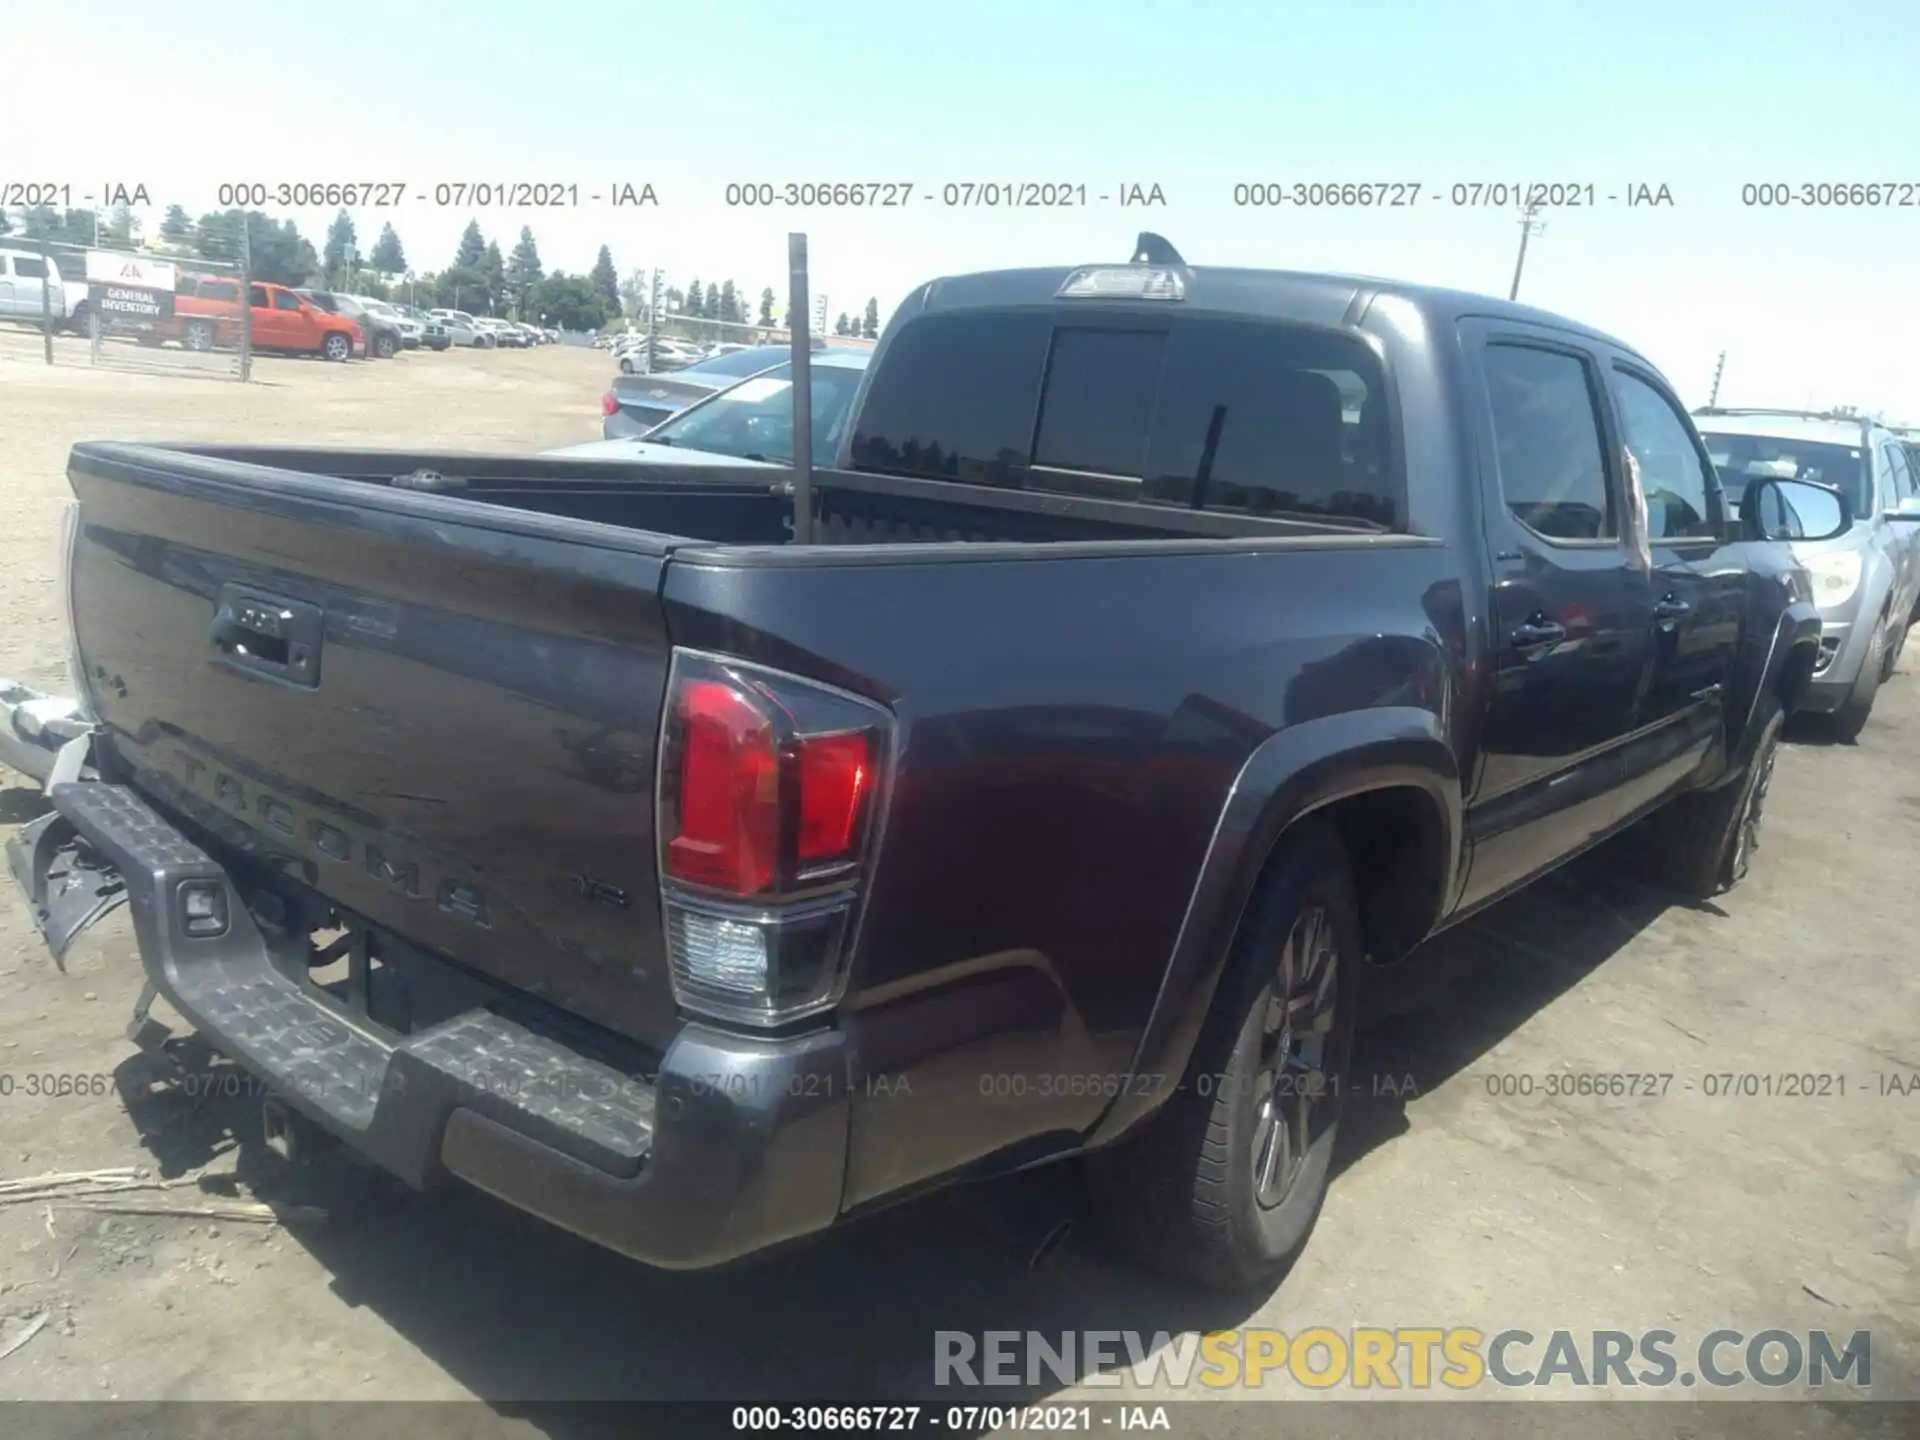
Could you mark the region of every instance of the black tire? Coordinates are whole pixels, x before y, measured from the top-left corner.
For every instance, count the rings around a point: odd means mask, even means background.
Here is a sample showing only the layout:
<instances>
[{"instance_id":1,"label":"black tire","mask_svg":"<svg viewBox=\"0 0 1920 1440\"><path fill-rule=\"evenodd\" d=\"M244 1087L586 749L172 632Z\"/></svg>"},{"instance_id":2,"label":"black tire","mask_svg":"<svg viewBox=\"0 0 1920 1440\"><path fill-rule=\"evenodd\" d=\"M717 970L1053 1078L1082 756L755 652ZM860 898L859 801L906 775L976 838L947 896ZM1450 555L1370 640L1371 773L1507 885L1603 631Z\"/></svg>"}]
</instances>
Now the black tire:
<instances>
[{"instance_id":1,"label":"black tire","mask_svg":"<svg viewBox=\"0 0 1920 1440\"><path fill-rule=\"evenodd\" d=\"M1909 626L1904 623L1890 625L1888 641L1885 648L1885 657L1881 671L1881 681L1883 685L1895 675L1906 642Z\"/></svg>"},{"instance_id":2,"label":"black tire","mask_svg":"<svg viewBox=\"0 0 1920 1440\"><path fill-rule=\"evenodd\" d=\"M72 333L78 336L90 338L89 315L87 302L81 301L69 318L68 327Z\"/></svg>"},{"instance_id":3,"label":"black tire","mask_svg":"<svg viewBox=\"0 0 1920 1440\"><path fill-rule=\"evenodd\" d=\"M1856 743L1870 717L1883 678L1888 628L1884 615L1877 624L1867 653L1863 658L1858 676L1846 699L1834 713L1832 727L1835 736L1844 743Z\"/></svg>"},{"instance_id":4,"label":"black tire","mask_svg":"<svg viewBox=\"0 0 1920 1440\"><path fill-rule=\"evenodd\" d=\"M1324 1198L1351 1053L1364 952L1349 862L1332 831L1311 819L1281 841L1244 916L1211 1010L1180 1088L1126 1141L1089 1159L1098 1215L1113 1236L1142 1263L1183 1280L1221 1291L1245 1291L1274 1284L1305 1245ZM1315 965L1300 963L1318 938L1331 947ZM1303 1035L1290 1035L1299 1014L1318 1020ZM1281 999L1289 979L1302 980L1292 1005ZM1263 1171L1274 1172L1276 1187L1263 1192ZM1294 1135L1281 1160L1280 1135Z\"/></svg>"},{"instance_id":5,"label":"black tire","mask_svg":"<svg viewBox=\"0 0 1920 1440\"><path fill-rule=\"evenodd\" d=\"M214 328L211 322L200 320L188 322L183 333L182 344L188 350L198 352L208 352L214 348Z\"/></svg>"},{"instance_id":6,"label":"black tire","mask_svg":"<svg viewBox=\"0 0 1920 1440\"><path fill-rule=\"evenodd\" d=\"M330 331L323 339L320 353L325 359L335 362L344 362L350 358L352 350L352 342L343 331Z\"/></svg>"},{"instance_id":7,"label":"black tire","mask_svg":"<svg viewBox=\"0 0 1920 1440\"><path fill-rule=\"evenodd\" d=\"M622 374L632 375L634 372L632 361L628 358L623 357L619 363L619 369Z\"/></svg>"},{"instance_id":8,"label":"black tire","mask_svg":"<svg viewBox=\"0 0 1920 1440\"><path fill-rule=\"evenodd\" d=\"M392 359L399 348L394 335L383 332L375 336L373 343L373 352L376 357L382 359Z\"/></svg>"},{"instance_id":9,"label":"black tire","mask_svg":"<svg viewBox=\"0 0 1920 1440\"><path fill-rule=\"evenodd\" d=\"M1745 879L1759 843L1760 826L1780 745L1785 716L1777 697L1769 696L1761 701L1765 708L1759 740L1739 776L1712 790L1691 792L1678 796L1648 818L1643 827L1649 843L1637 851L1650 863L1651 878L1694 899L1707 899L1733 887Z\"/></svg>"}]
</instances>

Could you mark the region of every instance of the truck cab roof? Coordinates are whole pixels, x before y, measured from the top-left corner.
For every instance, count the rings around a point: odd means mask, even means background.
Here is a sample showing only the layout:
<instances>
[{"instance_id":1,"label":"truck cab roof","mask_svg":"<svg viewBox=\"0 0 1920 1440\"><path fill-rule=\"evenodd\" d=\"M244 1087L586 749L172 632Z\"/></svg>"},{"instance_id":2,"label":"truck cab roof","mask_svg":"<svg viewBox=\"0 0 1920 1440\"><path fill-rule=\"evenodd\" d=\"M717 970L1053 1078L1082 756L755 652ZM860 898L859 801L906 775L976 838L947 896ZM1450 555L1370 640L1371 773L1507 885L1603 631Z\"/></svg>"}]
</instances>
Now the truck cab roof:
<instances>
[{"instance_id":1,"label":"truck cab roof","mask_svg":"<svg viewBox=\"0 0 1920 1440\"><path fill-rule=\"evenodd\" d=\"M1413 306L1436 328L1467 317L1502 318L1574 333L1631 354L1640 353L1621 339L1556 313L1486 295L1387 279L1334 273L1211 266L1139 266L1130 264L1058 266L987 271L932 280L912 292L900 308L903 314L998 308L1050 307L1067 303L1092 307L1155 307L1335 327L1356 325L1378 299L1391 298ZM1184 294L1177 301L1123 297L1063 300L1060 291L1073 276L1092 270L1122 271L1159 268L1178 274Z\"/></svg>"}]
</instances>

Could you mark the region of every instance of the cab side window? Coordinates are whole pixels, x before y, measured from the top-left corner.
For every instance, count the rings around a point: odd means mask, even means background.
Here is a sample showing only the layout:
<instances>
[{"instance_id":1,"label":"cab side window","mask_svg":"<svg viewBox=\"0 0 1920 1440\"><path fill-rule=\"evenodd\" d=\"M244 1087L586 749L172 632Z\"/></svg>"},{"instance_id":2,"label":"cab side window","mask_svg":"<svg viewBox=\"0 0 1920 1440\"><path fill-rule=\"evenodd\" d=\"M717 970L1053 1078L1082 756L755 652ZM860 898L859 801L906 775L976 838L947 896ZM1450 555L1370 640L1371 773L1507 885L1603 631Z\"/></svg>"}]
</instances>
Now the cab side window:
<instances>
[{"instance_id":1,"label":"cab side window","mask_svg":"<svg viewBox=\"0 0 1920 1440\"><path fill-rule=\"evenodd\" d=\"M1630 371L1614 369L1613 388L1626 446L1636 460L1647 507L1650 539L1715 538L1722 532L1719 488L1710 460L1700 449L1689 426L1673 402L1658 389Z\"/></svg>"},{"instance_id":2,"label":"cab side window","mask_svg":"<svg viewBox=\"0 0 1920 1440\"><path fill-rule=\"evenodd\" d=\"M273 294L275 308L284 311L300 311L300 299L290 291L282 290L275 290Z\"/></svg>"}]
</instances>

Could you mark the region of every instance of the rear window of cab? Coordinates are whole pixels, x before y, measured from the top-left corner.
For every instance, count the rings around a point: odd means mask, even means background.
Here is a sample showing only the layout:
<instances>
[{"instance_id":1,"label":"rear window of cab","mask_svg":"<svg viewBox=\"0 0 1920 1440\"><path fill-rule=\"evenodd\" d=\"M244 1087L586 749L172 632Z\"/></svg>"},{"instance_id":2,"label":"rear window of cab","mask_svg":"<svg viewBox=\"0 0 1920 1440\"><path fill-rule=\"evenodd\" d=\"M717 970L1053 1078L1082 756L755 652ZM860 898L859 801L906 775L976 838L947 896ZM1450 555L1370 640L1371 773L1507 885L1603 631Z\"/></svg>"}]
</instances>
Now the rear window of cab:
<instances>
[{"instance_id":1,"label":"rear window of cab","mask_svg":"<svg viewBox=\"0 0 1920 1440\"><path fill-rule=\"evenodd\" d=\"M851 447L853 469L1176 507L1403 529L1406 522L1405 484L1390 454L1383 373L1375 353L1356 336L1276 322L1232 319L1067 313L1051 310L960 313L922 317L901 328L874 371Z\"/></svg>"}]
</instances>

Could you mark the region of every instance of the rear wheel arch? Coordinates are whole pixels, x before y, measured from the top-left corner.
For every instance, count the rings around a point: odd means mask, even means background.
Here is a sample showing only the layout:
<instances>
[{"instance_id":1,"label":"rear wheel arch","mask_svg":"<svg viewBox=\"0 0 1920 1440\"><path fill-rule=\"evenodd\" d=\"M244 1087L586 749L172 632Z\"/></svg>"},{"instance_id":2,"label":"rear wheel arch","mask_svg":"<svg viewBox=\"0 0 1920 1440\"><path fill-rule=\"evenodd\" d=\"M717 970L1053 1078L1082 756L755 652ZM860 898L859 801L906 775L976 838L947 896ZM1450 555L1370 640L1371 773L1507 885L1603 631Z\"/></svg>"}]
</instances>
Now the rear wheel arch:
<instances>
[{"instance_id":1,"label":"rear wheel arch","mask_svg":"<svg viewBox=\"0 0 1920 1440\"><path fill-rule=\"evenodd\" d=\"M1457 761L1433 713L1411 709L1380 709L1308 722L1279 731L1253 753L1235 784L1197 878L1189 909L1135 1056L1132 1073L1142 1081L1111 1105L1088 1139L1098 1146L1126 1131L1164 1100L1188 1067L1198 1038L1217 997L1239 933L1259 903L1263 882L1294 837L1322 827L1345 849L1355 883L1370 958L1387 963L1402 956L1443 918L1457 888L1463 811Z\"/></svg>"}]
</instances>

